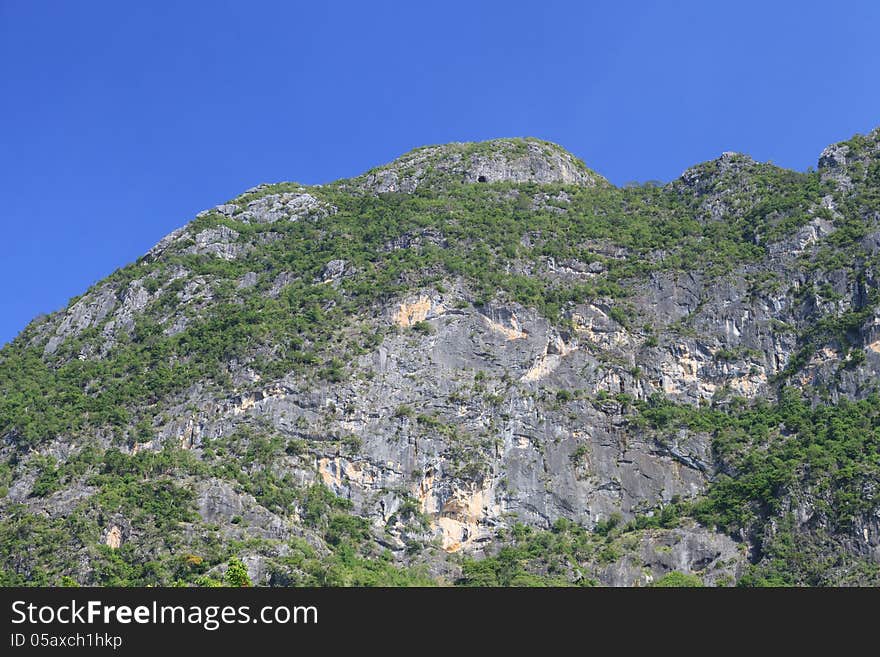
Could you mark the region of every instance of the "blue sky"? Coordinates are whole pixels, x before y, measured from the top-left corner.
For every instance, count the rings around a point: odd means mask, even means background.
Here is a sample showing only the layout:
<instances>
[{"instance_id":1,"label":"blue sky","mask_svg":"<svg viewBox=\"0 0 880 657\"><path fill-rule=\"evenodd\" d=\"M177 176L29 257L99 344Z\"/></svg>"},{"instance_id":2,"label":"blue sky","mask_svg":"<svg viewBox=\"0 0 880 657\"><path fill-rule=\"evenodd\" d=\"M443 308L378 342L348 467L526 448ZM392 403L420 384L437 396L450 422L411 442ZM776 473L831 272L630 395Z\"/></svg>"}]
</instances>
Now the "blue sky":
<instances>
[{"instance_id":1,"label":"blue sky","mask_svg":"<svg viewBox=\"0 0 880 657\"><path fill-rule=\"evenodd\" d=\"M880 125L880 55L876 35L880 12L878 2L555 2L260 2L162 2L0 0L0 217L4 246L0 263L0 344L12 338L38 313L56 310L96 281L139 256L163 236L195 215L259 182L291 180L312 184L354 175L419 145L505 136L536 136L560 143L615 183L675 178L687 167L732 149L799 170L814 165L823 146Z\"/></svg>"}]
</instances>

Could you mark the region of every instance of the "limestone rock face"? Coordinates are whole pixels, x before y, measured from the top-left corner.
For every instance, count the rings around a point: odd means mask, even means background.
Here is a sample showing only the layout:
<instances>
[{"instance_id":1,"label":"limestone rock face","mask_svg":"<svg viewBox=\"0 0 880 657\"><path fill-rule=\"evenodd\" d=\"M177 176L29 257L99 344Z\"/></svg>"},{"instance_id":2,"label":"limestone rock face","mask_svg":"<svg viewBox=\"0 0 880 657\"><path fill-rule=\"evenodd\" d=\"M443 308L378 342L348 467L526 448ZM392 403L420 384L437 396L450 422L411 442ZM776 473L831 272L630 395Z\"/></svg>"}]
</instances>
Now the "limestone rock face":
<instances>
[{"instance_id":1,"label":"limestone rock face","mask_svg":"<svg viewBox=\"0 0 880 657\"><path fill-rule=\"evenodd\" d=\"M121 529L115 525L108 530L105 542L107 546L113 549L117 549L121 547L122 543L122 534Z\"/></svg>"},{"instance_id":2,"label":"limestone rock face","mask_svg":"<svg viewBox=\"0 0 880 657\"><path fill-rule=\"evenodd\" d=\"M237 545L255 583L303 583L309 568L355 537L398 565L418 564L444 582L461 575L462 558L488 558L522 526L549 533L571 524L598 535L631 522L636 529L580 564L564 564L569 580L624 586L648 586L670 572L697 573L706 584L731 585L762 559L761 547L781 535L807 540L822 554L880 564L880 516L876 480L865 480L848 525L832 524L833 490L787 485L762 532L724 532L687 518L676 526L652 522L667 508L700 500L722 479L738 475L722 457L712 428L681 424L653 431L635 409L661 400L692 409L724 409L777 399L784 386L794 387L815 403L871 399L880 381L880 213L873 204L880 181L880 131L825 149L814 174L792 173L733 152L694 167L666 186L619 191L561 147L531 138L424 147L359 177L325 186L261 185L204 213L57 313L35 322L0 355L3 404L0 408L0 510L42 523L81 519L55 571L95 583L104 544L183 579L223 572L224 545ZM866 569L840 567L827 582L849 583ZM670 234L650 235L657 224Z\"/></svg>"}]
</instances>

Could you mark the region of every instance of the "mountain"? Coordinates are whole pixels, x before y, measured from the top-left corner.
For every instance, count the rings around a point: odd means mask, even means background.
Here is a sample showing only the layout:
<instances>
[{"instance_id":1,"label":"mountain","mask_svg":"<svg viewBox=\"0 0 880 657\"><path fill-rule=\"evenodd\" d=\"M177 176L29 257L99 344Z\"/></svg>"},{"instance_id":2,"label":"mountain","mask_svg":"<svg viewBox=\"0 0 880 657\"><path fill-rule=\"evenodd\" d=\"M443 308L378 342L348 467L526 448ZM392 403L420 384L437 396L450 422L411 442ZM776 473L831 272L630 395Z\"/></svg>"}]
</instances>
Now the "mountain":
<instances>
[{"instance_id":1,"label":"mountain","mask_svg":"<svg viewBox=\"0 0 880 657\"><path fill-rule=\"evenodd\" d=\"M263 184L203 213L57 312L34 320L0 355L0 584L205 585L249 579L255 584L684 585L880 585L880 129L825 149L815 170L797 173L732 152L691 168L672 183L615 187L558 145L529 138L424 147L358 177L325 185Z\"/></svg>"}]
</instances>

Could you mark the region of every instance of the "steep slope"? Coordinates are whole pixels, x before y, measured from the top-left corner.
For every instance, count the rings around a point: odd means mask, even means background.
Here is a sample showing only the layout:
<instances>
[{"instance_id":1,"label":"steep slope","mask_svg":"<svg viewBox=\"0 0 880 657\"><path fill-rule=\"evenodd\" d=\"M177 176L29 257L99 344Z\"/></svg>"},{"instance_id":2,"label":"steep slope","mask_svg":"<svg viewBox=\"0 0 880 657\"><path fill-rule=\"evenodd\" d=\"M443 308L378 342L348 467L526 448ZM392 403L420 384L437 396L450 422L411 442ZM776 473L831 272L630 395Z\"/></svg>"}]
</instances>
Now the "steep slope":
<instances>
[{"instance_id":1,"label":"steep slope","mask_svg":"<svg viewBox=\"0 0 880 657\"><path fill-rule=\"evenodd\" d=\"M878 582L880 515L878 510L880 321L876 260L880 241L880 130L825 149L816 172L794 173L732 153L692 168L666 187L615 188L561 148L535 139L424 147L363 176L322 186L262 185L204 213L56 314L36 320L0 354L1 564L4 583L212 583L240 556L256 583L389 584L417 583L642 585L657 582L845 584Z\"/></svg>"}]
</instances>

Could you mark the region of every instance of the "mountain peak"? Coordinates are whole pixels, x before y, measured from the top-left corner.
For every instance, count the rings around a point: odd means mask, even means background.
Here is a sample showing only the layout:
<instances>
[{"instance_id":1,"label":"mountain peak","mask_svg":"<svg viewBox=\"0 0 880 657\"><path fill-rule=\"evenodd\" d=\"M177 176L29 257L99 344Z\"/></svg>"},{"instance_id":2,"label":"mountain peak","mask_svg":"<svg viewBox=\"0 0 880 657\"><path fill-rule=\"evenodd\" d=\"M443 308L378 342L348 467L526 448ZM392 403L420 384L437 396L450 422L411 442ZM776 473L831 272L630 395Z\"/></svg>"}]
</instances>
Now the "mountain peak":
<instances>
[{"instance_id":1,"label":"mountain peak","mask_svg":"<svg viewBox=\"0 0 880 657\"><path fill-rule=\"evenodd\" d=\"M411 193L418 188L441 188L456 184L508 182L561 183L593 187L609 185L603 177L587 168L582 161L557 144L533 138L501 138L480 142L457 142L414 149L388 164L371 170L356 180L359 187L376 193L391 192Z\"/></svg>"},{"instance_id":2,"label":"mountain peak","mask_svg":"<svg viewBox=\"0 0 880 657\"><path fill-rule=\"evenodd\" d=\"M877 161L880 157L880 126L866 135L858 134L846 141L831 144L822 151L818 163L818 168L823 180L831 182L842 191L850 191L859 181L864 182L877 165Z\"/></svg>"},{"instance_id":3,"label":"mountain peak","mask_svg":"<svg viewBox=\"0 0 880 657\"><path fill-rule=\"evenodd\" d=\"M768 167L774 167L769 163L759 163L750 156L743 153L731 151L726 151L716 158L693 166L684 171L675 184L684 188L690 189L698 193L706 193L720 186L724 187L737 186L743 177Z\"/></svg>"}]
</instances>

